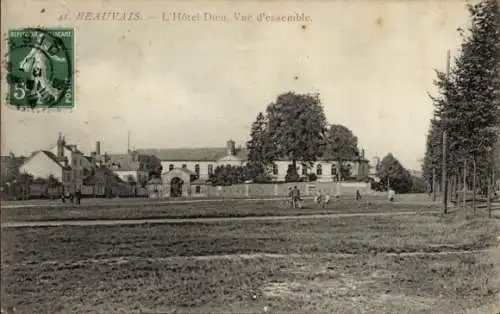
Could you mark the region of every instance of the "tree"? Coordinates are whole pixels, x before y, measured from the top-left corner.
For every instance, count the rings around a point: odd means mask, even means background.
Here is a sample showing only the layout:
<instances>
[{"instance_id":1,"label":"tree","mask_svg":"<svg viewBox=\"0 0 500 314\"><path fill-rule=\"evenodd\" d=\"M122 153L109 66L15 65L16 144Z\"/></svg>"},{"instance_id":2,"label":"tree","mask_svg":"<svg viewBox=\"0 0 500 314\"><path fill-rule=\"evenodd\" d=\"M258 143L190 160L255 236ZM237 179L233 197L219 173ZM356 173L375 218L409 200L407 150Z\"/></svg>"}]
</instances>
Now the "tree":
<instances>
[{"instance_id":1,"label":"tree","mask_svg":"<svg viewBox=\"0 0 500 314\"><path fill-rule=\"evenodd\" d=\"M248 153L246 169L247 177L251 179L255 182L265 182L270 180L270 176L267 172L267 166L271 164L273 160L273 145L268 134L268 122L266 117L261 111L257 116L256 120L252 125L250 139L246 144Z\"/></svg>"},{"instance_id":2,"label":"tree","mask_svg":"<svg viewBox=\"0 0 500 314\"><path fill-rule=\"evenodd\" d=\"M58 179L54 177L54 175L50 174L46 181L48 187L52 188L53 187L61 186L62 184Z\"/></svg>"},{"instance_id":3,"label":"tree","mask_svg":"<svg viewBox=\"0 0 500 314\"><path fill-rule=\"evenodd\" d=\"M459 55L449 73L437 73L438 78L434 83L439 89L440 96L432 98L436 108L434 116L440 137L445 129L448 137L447 154L447 165L449 169L447 180L453 177L463 176L464 197L467 186L471 183L473 192L473 207L475 211L475 194L478 187L484 189L489 181L480 178L490 177L494 167L493 157L494 149L494 144L498 137L498 131L500 107L498 93L500 89L500 24L500 16L498 2L494 0L484 0L474 5L468 6L471 17L471 25L466 36L461 30L463 41ZM436 142L437 138L430 131L424 165L427 178L431 168L440 157L441 149L433 151L429 146L429 142Z\"/></svg>"},{"instance_id":4,"label":"tree","mask_svg":"<svg viewBox=\"0 0 500 314\"><path fill-rule=\"evenodd\" d=\"M234 166L228 165L226 166L220 166L216 167L212 176L211 177L212 185L217 186L228 186L234 184L244 183L246 179L245 172L246 171L244 167Z\"/></svg>"},{"instance_id":5,"label":"tree","mask_svg":"<svg viewBox=\"0 0 500 314\"><path fill-rule=\"evenodd\" d=\"M400 193L407 193L411 191L412 185L412 179L411 175L393 155L390 153L383 158L380 164L380 171L378 175L384 185L388 188L392 188L395 192Z\"/></svg>"},{"instance_id":6,"label":"tree","mask_svg":"<svg viewBox=\"0 0 500 314\"><path fill-rule=\"evenodd\" d=\"M349 171L345 167L344 163L347 161L351 161L358 157L359 157L358 140L351 130L344 126L336 124L338 125L332 125L329 130L327 136L327 142L324 157L336 161L339 167L339 172L340 180L344 179Z\"/></svg>"},{"instance_id":7,"label":"tree","mask_svg":"<svg viewBox=\"0 0 500 314\"><path fill-rule=\"evenodd\" d=\"M326 141L327 124L322 105L318 94L297 94L293 92L288 92L278 96L275 102L270 104L266 110L268 121L268 135L270 140L274 147L272 156L273 160L284 158L292 161L291 171L294 172L294 176L298 179L297 168L297 161L309 166L322 155Z\"/></svg>"},{"instance_id":8,"label":"tree","mask_svg":"<svg viewBox=\"0 0 500 314\"><path fill-rule=\"evenodd\" d=\"M139 169L142 171L147 171L148 173L148 180L152 178L160 178L162 173L162 167L161 162L156 156L152 155L140 155L139 158L140 162Z\"/></svg>"},{"instance_id":9,"label":"tree","mask_svg":"<svg viewBox=\"0 0 500 314\"><path fill-rule=\"evenodd\" d=\"M440 182L441 175L440 168L442 160L442 131L440 127L439 122L435 119L431 119L429 130L427 137L426 146L426 151L422 167L423 176L428 184L432 186L434 182L435 183Z\"/></svg>"},{"instance_id":10,"label":"tree","mask_svg":"<svg viewBox=\"0 0 500 314\"><path fill-rule=\"evenodd\" d=\"M129 185L136 185L137 183L133 175L132 176L131 174L127 176L126 181Z\"/></svg>"}]
</instances>

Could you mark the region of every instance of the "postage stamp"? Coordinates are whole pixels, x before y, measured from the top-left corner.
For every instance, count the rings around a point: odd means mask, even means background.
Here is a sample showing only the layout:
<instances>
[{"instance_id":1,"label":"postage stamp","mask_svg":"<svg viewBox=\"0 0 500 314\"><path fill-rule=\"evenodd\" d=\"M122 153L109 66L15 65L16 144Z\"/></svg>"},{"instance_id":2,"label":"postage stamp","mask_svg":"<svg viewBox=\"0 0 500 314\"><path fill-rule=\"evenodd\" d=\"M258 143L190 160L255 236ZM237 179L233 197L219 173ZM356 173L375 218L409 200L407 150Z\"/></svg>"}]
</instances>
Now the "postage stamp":
<instances>
[{"instance_id":1,"label":"postage stamp","mask_svg":"<svg viewBox=\"0 0 500 314\"><path fill-rule=\"evenodd\" d=\"M7 81L9 90L7 97L7 103L18 108L74 108L74 30L70 28L18 28L20 29L9 29L8 36Z\"/></svg>"}]
</instances>

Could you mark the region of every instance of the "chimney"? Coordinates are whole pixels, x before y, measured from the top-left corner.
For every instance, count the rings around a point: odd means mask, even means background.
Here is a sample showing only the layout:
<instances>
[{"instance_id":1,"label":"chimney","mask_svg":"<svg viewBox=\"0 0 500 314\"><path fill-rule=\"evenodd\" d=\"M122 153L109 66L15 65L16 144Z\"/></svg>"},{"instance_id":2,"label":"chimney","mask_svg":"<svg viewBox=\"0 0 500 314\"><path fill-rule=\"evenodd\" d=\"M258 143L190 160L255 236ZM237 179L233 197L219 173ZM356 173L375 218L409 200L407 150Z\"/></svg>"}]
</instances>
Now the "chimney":
<instances>
[{"instance_id":1,"label":"chimney","mask_svg":"<svg viewBox=\"0 0 500 314\"><path fill-rule=\"evenodd\" d=\"M233 140L229 140L228 142L227 140L227 152L228 156L233 156L235 152L235 142Z\"/></svg>"},{"instance_id":2,"label":"chimney","mask_svg":"<svg viewBox=\"0 0 500 314\"><path fill-rule=\"evenodd\" d=\"M63 158L64 154L64 139L62 138L62 134L60 131L59 134L57 142L57 158Z\"/></svg>"},{"instance_id":3,"label":"chimney","mask_svg":"<svg viewBox=\"0 0 500 314\"><path fill-rule=\"evenodd\" d=\"M96 147L95 151L97 156L100 156L101 152L100 154L100 141L97 141L96 143Z\"/></svg>"}]
</instances>

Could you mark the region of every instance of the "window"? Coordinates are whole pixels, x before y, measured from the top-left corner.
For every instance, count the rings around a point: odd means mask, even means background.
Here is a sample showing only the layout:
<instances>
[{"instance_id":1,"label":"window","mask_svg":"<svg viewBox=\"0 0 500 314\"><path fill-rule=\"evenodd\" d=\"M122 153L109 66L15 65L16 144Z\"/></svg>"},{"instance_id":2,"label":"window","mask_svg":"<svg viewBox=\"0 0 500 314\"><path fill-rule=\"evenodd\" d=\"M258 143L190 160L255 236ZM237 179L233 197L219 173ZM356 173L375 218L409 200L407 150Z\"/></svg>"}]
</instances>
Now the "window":
<instances>
[{"instance_id":1,"label":"window","mask_svg":"<svg viewBox=\"0 0 500 314\"><path fill-rule=\"evenodd\" d=\"M302 165L302 175L305 175L303 176L307 175L307 166L306 165Z\"/></svg>"},{"instance_id":2,"label":"window","mask_svg":"<svg viewBox=\"0 0 500 314\"><path fill-rule=\"evenodd\" d=\"M201 193L201 187L200 186L196 186L195 189L195 193Z\"/></svg>"},{"instance_id":3,"label":"window","mask_svg":"<svg viewBox=\"0 0 500 314\"><path fill-rule=\"evenodd\" d=\"M201 165L197 164L195 166L195 171L198 176L200 173L200 166Z\"/></svg>"},{"instance_id":4,"label":"window","mask_svg":"<svg viewBox=\"0 0 500 314\"><path fill-rule=\"evenodd\" d=\"M335 164L332 164L331 167L331 175L334 175L334 177L337 173L337 169Z\"/></svg>"},{"instance_id":5,"label":"window","mask_svg":"<svg viewBox=\"0 0 500 314\"><path fill-rule=\"evenodd\" d=\"M182 166L183 169L186 169L187 167L186 163L185 165L184 163Z\"/></svg>"},{"instance_id":6,"label":"window","mask_svg":"<svg viewBox=\"0 0 500 314\"><path fill-rule=\"evenodd\" d=\"M213 166L214 165L210 164L208 166L208 173L210 177L213 173Z\"/></svg>"},{"instance_id":7,"label":"window","mask_svg":"<svg viewBox=\"0 0 500 314\"><path fill-rule=\"evenodd\" d=\"M278 170L278 166L275 164L273 164L273 173L274 175L278 175L279 171Z\"/></svg>"},{"instance_id":8,"label":"window","mask_svg":"<svg viewBox=\"0 0 500 314\"><path fill-rule=\"evenodd\" d=\"M317 165L316 174L319 176L323 175L322 174L322 165L320 164Z\"/></svg>"},{"instance_id":9,"label":"window","mask_svg":"<svg viewBox=\"0 0 500 314\"><path fill-rule=\"evenodd\" d=\"M169 171L172 171L174 169L174 165L172 164L170 164L169 167Z\"/></svg>"}]
</instances>

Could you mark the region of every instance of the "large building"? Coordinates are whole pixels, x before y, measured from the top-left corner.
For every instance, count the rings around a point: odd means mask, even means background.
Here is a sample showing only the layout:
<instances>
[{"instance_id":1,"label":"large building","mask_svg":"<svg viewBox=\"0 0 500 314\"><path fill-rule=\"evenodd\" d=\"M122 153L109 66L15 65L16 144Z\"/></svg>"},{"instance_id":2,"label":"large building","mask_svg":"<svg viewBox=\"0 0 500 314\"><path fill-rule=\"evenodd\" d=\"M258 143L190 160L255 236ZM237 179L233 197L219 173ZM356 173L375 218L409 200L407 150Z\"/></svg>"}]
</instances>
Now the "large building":
<instances>
[{"instance_id":1,"label":"large building","mask_svg":"<svg viewBox=\"0 0 500 314\"><path fill-rule=\"evenodd\" d=\"M163 170L162 177L164 189L164 197L176 196L189 194L191 182L204 182L208 180L218 166L230 165L233 166L245 166L247 159L247 151L243 148L237 148L234 141L228 140L226 147L212 148L192 148L170 149L138 149L137 152L141 155L152 155L157 157L161 162ZM311 166L305 168L302 164L297 164L297 170L300 175L306 176L313 172L317 177L317 181L322 182L334 182L338 177L338 167L337 162L333 161L320 159ZM344 164L350 168L350 177L364 178L368 176L368 161L362 155ZM288 170L292 163L290 160L277 160L270 171L274 181L284 181Z\"/></svg>"}]
</instances>

